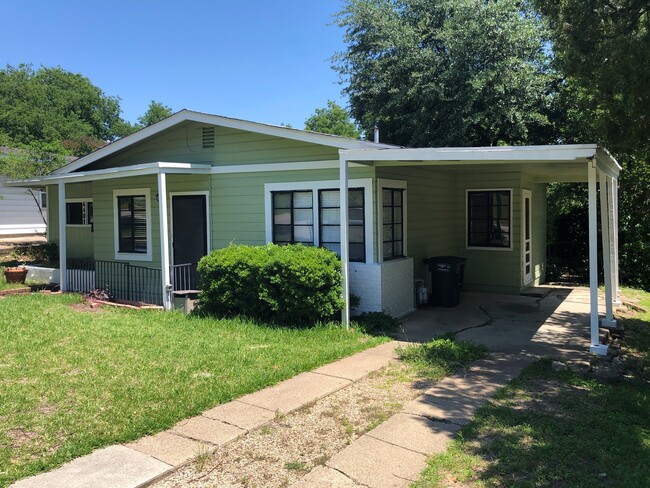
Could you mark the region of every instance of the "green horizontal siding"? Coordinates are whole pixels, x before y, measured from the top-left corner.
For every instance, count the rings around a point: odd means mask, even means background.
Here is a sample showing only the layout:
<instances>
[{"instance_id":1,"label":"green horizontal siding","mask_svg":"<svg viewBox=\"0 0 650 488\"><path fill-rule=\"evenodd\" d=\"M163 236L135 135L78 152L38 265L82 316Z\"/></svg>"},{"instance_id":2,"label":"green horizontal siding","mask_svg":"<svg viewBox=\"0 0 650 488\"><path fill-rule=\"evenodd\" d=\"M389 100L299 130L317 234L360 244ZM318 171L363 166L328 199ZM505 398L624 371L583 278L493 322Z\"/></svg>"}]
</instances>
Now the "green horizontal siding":
<instances>
[{"instance_id":1,"label":"green horizontal siding","mask_svg":"<svg viewBox=\"0 0 650 488\"><path fill-rule=\"evenodd\" d=\"M66 243L67 258L92 259L94 251L94 234L90 226L76 227L66 226ZM58 185L47 186L48 200L48 242L59 242L59 238ZM92 199L92 183L73 183L66 185L65 190L66 199L79 198L83 198Z\"/></svg>"},{"instance_id":2,"label":"green horizontal siding","mask_svg":"<svg viewBox=\"0 0 650 488\"><path fill-rule=\"evenodd\" d=\"M320 170L280 171L275 172L211 175L212 248L226 247L231 242L253 245L260 245L266 243L265 226L265 203L264 184L271 183L306 182L317 181L338 181L339 174L337 169ZM374 173L373 167L350 168L350 179L372 178Z\"/></svg>"},{"instance_id":3,"label":"green horizontal siding","mask_svg":"<svg viewBox=\"0 0 650 488\"><path fill-rule=\"evenodd\" d=\"M456 206L455 210L456 230L456 255L468 258L465 268L465 285L468 290L500 292L507 293L518 293L521 287L521 200L522 177L520 172L494 172L480 173L469 169L465 172L456 174ZM484 250L468 249L466 236L467 224L467 198L466 191L481 189L512 189L512 211L511 232L512 250Z\"/></svg>"},{"instance_id":4,"label":"green horizontal siding","mask_svg":"<svg viewBox=\"0 0 650 488\"><path fill-rule=\"evenodd\" d=\"M338 149L330 147L244 131L215 126L215 147L207 149L202 148L202 129L206 125L194 123L188 123L156 135L123 151L105 158L90 165L87 169L98 169L161 161L168 162L208 163L220 165L287 162L325 160L338 160Z\"/></svg>"}]
</instances>

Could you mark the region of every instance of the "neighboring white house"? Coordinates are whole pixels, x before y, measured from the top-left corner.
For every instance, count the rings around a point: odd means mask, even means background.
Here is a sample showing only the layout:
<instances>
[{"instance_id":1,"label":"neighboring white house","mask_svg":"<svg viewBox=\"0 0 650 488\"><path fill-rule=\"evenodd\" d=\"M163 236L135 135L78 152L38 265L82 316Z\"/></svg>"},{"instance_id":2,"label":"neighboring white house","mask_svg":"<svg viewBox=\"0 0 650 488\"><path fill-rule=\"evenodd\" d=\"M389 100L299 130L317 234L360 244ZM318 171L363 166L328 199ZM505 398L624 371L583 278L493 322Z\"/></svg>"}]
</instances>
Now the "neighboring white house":
<instances>
[{"instance_id":1,"label":"neighboring white house","mask_svg":"<svg viewBox=\"0 0 650 488\"><path fill-rule=\"evenodd\" d=\"M3 184L8 178L4 176L0 175L0 236L15 235L44 234L47 228L45 219L46 195L44 191L13 187L8 187Z\"/></svg>"}]
</instances>

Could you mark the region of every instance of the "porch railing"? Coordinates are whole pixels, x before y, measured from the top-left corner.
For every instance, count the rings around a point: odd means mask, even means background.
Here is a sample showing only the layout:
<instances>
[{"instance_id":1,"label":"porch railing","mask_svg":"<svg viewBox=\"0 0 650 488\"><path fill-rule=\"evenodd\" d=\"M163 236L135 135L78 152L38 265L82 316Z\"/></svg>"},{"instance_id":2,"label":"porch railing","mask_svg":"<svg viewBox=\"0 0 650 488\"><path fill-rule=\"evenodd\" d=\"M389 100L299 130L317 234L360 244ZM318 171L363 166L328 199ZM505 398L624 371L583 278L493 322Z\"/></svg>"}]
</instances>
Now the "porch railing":
<instances>
[{"instance_id":1,"label":"porch railing","mask_svg":"<svg viewBox=\"0 0 650 488\"><path fill-rule=\"evenodd\" d=\"M133 265L127 262L95 260L86 260L70 259L67 263L67 282L69 291L88 292L94 289L103 289L111 293L116 299L139 302L150 304L162 305L161 282L162 278L160 269L151 268Z\"/></svg>"},{"instance_id":2,"label":"porch railing","mask_svg":"<svg viewBox=\"0 0 650 488\"><path fill-rule=\"evenodd\" d=\"M187 264L172 265L170 268L170 277L173 291L193 291L198 290L199 282L199 274L197 270L197 263L185 263Z\"/></svg>"}]
</instances>

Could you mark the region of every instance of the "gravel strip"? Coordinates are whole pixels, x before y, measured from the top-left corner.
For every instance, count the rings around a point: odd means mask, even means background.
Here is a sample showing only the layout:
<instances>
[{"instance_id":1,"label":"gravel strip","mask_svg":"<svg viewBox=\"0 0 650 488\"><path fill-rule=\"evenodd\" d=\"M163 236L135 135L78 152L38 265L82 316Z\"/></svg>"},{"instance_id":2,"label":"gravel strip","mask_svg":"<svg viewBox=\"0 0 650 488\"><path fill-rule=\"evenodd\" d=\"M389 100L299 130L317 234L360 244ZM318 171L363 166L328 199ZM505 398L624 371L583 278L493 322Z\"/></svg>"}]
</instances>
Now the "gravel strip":
<instances>
[{"instance_id":1,"label":"gravel strip","mask_svg":"<svg viewBox=\"0 0 650 488\"><path fill-rule=\"evenodd\" d=\"M423 381L406 365L394 362L385 368L298 411L285 415L278 415L268 424L219 449L213 454L199 455L194 462L154 485L159 488L184 486L203 487L285 487L297 481L318 465L323 465L331 457L357 438L398 412L405 403L416 397L433 385L434 381Z\"/></svg>"}]
</instances>

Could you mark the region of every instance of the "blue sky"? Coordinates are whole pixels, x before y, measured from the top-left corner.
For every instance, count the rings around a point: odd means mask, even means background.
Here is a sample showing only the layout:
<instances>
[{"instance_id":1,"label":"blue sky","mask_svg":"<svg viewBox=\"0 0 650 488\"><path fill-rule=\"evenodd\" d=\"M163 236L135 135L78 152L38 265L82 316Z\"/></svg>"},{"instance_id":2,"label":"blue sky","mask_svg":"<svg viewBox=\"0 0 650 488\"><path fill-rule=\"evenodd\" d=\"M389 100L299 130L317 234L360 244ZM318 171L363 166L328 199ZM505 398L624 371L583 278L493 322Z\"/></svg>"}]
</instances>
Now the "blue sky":
<instances>
[{"instance_id":1,"label":"blue sky","mask_svg":"<svg viewBox=\"0 0 650 488\"><path fill-rule=\"evenodd\" d=\"M331 68L330 56L343 49L343 31L333 24L333 15L342 8L343 0L189 0L185 1L119 0L106 1L84 0L0 0L0 16L3 20L0 44L0 63L15 66L21 63L60 67L84 75L108 95L120 97L124 119L134 122L143 113L152 99L168 105L175 111L184 108L273 124L289 123L296 128L303 128L305 119L331 99L345 105L337 75Z\"/></svg>"}]
</instances>

